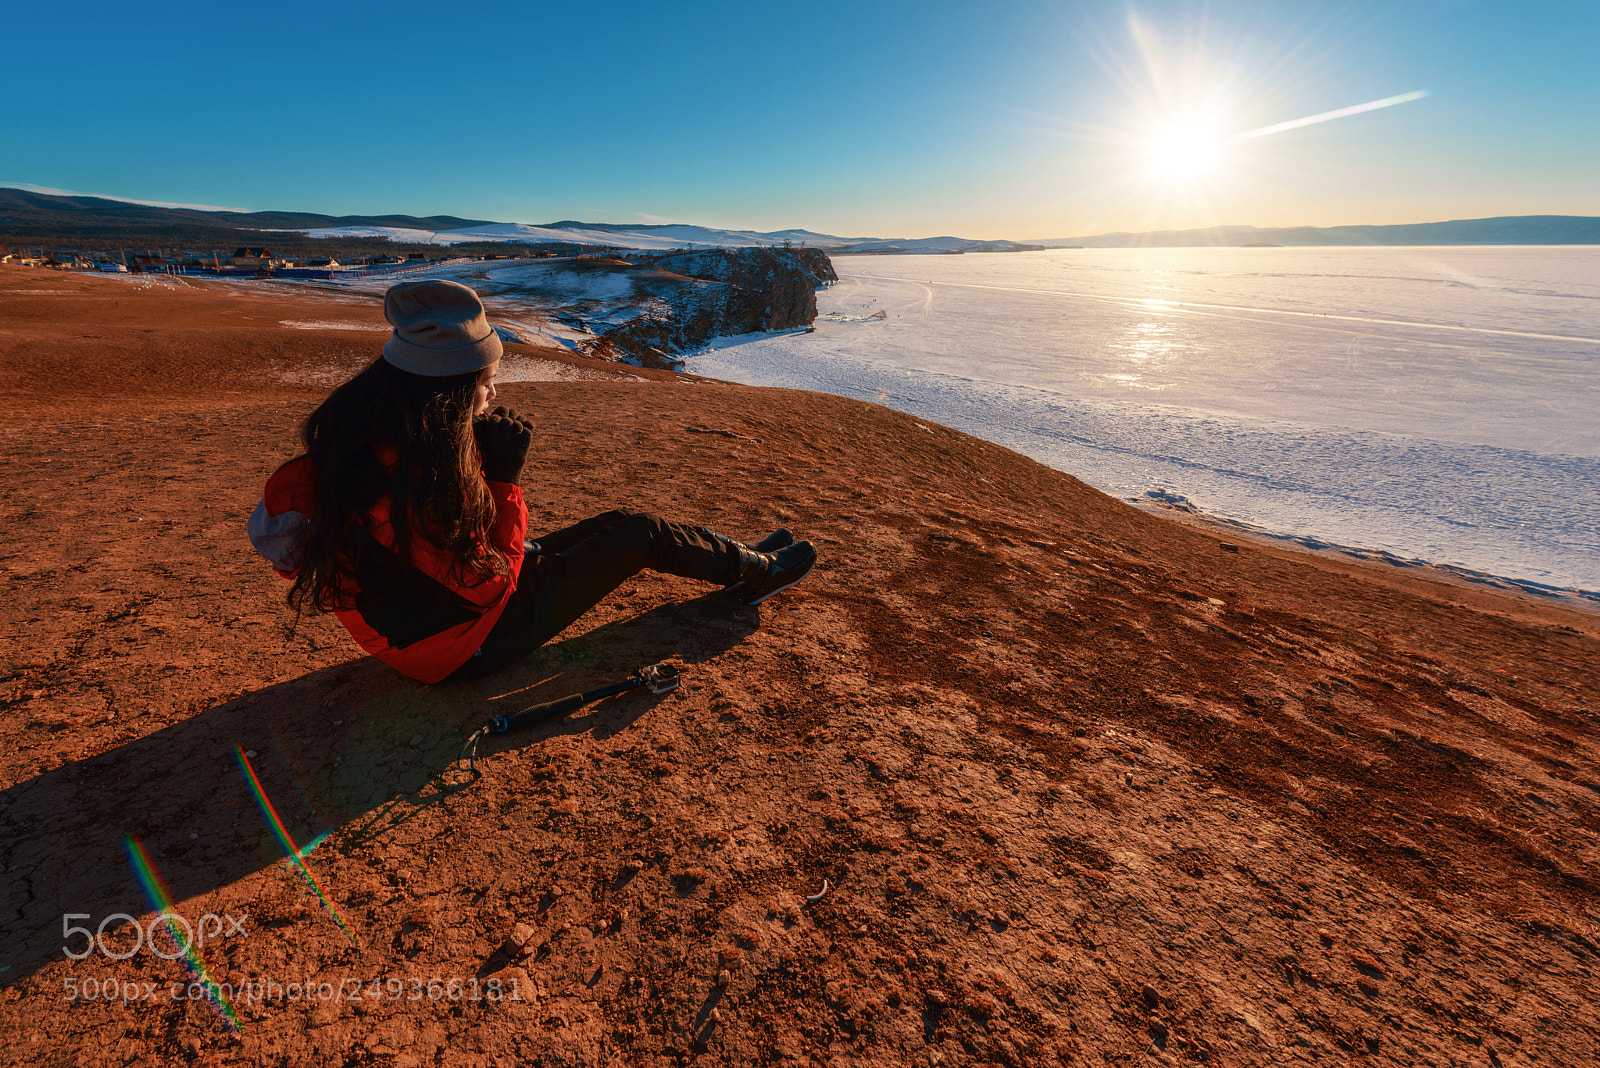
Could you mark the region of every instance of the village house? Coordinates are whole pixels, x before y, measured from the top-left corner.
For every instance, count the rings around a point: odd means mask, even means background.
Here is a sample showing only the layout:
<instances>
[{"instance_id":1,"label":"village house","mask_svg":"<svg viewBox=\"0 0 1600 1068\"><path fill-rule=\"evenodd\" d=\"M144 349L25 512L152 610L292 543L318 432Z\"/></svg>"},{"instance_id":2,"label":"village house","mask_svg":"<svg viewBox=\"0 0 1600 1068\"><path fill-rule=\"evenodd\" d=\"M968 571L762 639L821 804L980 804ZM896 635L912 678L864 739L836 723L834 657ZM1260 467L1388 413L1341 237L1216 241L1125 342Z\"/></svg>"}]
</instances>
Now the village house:
<instances>
[{"instance_id":1,"label":"village house","mask_svg":"<svg viewBox=\"0 0 1600 1068\"><path fill-rule=\"evenodd\" d=\"M236 249L233 255L229 260L230 265L238 267L270 268L281 264L268 247L241 247Z\"/></svg>"}]
</instances>

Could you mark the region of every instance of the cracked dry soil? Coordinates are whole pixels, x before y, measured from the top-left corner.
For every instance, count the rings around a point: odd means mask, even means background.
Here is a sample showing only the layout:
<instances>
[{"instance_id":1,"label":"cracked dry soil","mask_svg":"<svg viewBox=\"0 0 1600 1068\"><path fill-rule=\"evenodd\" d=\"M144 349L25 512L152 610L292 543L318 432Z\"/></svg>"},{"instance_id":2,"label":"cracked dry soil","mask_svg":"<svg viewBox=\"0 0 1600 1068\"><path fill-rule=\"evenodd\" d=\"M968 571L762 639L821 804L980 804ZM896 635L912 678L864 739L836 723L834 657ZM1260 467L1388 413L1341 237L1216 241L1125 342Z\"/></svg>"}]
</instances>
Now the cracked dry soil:
<instances>
[{"instance_id":1,"label":"cracked dry soil","mask_svg":"<svg viewBox=\"0 0 1600 1068\"><path fill-rule=\"evenodd\" d=\"M277 329L277 319L328 317L307 294L149 288L0 267L0 363L8 406L0 516L6 650L0 654L0 1023L4 1064L841 1064L1578 1065L1596 1062L1600 926L1597 617L1589 611L1262 543L1137 511L1009 451L882 408L829 396L739 387L628 369L640 381L515 383L502 394L543 428L524 479L535 534L612 507L646 508L746 537L785 524L816 543L823 561L807 582L753 610L686 580L644 574L526 663L472 684L421 687L362 657L331 619L290 620L279 581L245 543L242 523L319 392L259 368L358 364L377 350L372 334ZM85 960L62 927L154 914L127 856L136 838L186 919L248 917L199 952L215 979L235 985L236 1032L207 1001L162 998L190 975L114 920ZM674 695L626 694L544 727L492 739L472 776L451 768L463 737L490 716L593 686L668 657L685 672ZM296 844L330 831L308 862L356 946L286 863L236 763L245 749Z\"/></svg>"}]
</instances>

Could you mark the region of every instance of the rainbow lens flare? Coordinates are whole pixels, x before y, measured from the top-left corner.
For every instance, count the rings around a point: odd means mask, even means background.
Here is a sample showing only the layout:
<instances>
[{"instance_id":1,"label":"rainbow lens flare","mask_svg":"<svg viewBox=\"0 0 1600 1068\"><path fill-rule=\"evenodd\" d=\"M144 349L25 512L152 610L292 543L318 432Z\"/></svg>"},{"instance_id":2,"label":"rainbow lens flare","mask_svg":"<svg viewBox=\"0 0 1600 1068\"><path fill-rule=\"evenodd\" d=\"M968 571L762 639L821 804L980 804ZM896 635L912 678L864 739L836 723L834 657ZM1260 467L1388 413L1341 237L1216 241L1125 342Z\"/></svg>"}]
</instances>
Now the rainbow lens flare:
<instances>
[{"instance_id":1,"label":"rainbow lens flare","mask_svg":"<svg viewBox=\"0 0 1600 1068\"><path fill-rule=\"evenodd\" d=\"M193 983L199 984L222 1019L236 1034L241 1027L237 1013L222 988L209 974L204 961L196 950L194 932L189 930L186 938L180 939L175 920L179 919L170 893L141 843L131 835L125 835L125 843L131 863L147 896L175 946L183 947L182 958Z\"/></svg>"},{"instance_id":2,"label":"rainbow lens flare","mask_svg":"<svg viewBox=\"0 0 1600 1068\"><path fill-rule=\"evenodd\" d=\"M303 848L296 847L287 829L261 785L252 765L242 748L236 744L235 751L241 768L269 825L277 836L286 853L324 909L355 947L361 945L359 938L327 896L307 864L304 857L332 832L325 832Z\"/></svg>"}]
</instances>

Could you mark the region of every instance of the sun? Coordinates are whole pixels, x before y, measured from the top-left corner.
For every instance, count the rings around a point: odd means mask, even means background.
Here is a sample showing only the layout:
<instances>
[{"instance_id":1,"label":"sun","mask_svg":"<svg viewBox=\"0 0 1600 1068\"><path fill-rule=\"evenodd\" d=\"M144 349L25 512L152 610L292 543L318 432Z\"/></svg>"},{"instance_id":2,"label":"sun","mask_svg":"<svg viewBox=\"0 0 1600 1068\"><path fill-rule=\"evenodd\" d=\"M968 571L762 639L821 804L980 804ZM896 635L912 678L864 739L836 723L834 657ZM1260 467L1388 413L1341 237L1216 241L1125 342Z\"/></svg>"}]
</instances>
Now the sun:
<instances>
[{"instance_id":1,"label":"sun","mask_svg":"<svg viewBox=\"0 0 1600 1068\"><path fill-rule=\"evenodd\" d=\"M1218 123L1204 119L1189 119L1170 122L1155 129L1145 145L1146 169L1151 177L1162 182L1177 185L1193 185L1202 184L1218 175L1225 155L1226 135Z\"/></svg>"}]
</instances>

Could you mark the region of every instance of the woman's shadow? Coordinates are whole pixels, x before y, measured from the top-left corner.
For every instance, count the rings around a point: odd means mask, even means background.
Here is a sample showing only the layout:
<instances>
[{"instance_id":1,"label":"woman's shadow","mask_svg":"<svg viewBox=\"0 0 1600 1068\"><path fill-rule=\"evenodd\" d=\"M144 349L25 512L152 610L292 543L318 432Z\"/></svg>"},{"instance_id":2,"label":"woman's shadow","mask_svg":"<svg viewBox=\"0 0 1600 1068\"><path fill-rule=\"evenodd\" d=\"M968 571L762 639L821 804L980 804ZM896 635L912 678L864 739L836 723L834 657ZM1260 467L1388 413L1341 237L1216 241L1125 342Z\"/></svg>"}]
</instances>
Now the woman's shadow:
<instances>
[{"instance_id":1,"label":"woman's shadow","mask_svg":"<svg viewBox=\"0 0 1600 1068\"><path fill-rule=\"evenodd\" d=\"M640 667L671 657L689 667L737 645L759 625L757 613L718 592L670 605L544 647L517 664L475 681L426 686L407 680L368 656L246 694L100 755L62 765L0 792L0 943L0 986L85 947L82 933L64 942L64 924L94 930L109 916L137 917L155 910L130 861L130 840L138 842L177 903L225 887L286 857L239 759L247 759L293 842L301 848L336 830L337 849L356 853L421 812L471 791L478 775L456 766L465 738L491 718L624 678ZM601 738L625 730L663 699L639 688L568 717L486 740L477 757L537 745L552 736L590 732Z\"/></svg>"}]
</instances>

